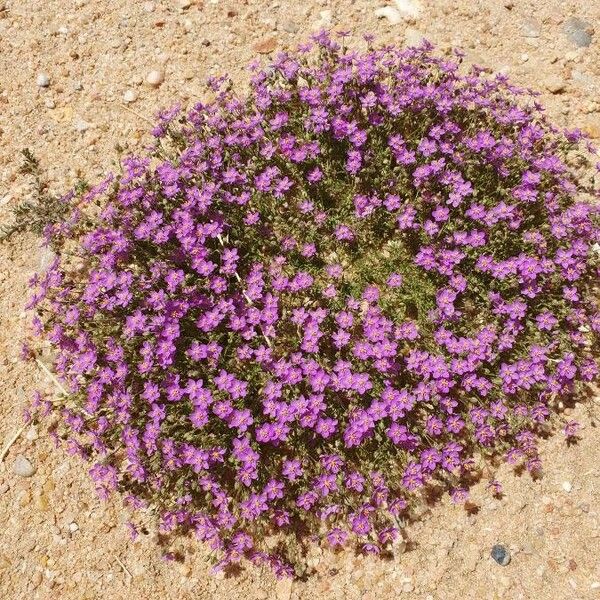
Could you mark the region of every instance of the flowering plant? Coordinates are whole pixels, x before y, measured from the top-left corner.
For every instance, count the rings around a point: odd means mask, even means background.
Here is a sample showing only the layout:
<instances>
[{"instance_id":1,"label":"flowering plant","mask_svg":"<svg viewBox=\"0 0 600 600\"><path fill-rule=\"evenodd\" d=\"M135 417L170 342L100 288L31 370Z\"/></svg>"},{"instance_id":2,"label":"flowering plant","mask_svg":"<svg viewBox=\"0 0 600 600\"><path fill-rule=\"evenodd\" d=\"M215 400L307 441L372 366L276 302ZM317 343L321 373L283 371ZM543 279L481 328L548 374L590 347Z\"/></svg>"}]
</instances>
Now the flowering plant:
<instances>
[{"instance_id":1,"label":"flowering plant","mask_svg":"<svg viewBox=\"0 0 600 600\"><path fill-rule=\"evenodd\" d=\"M220 553L220 568L245 558L272 566L278 574L292 574L290 540L301 531L337 547L352 540L368 553L379 553L400 536L403 517L426 486L443 485L457 502L464 501L475 456L503 456L534 471L540 467L535 440L558 403L598 376L598 207L587 200L598 192L583 181L592 151L577 132L560 131L547 122L533 93L512 86L503 75L488 79L476 68L462 75L456 62L435 57L429 44L404 50L388 47L353 53L322 32L292 55L283 53L265 70L254 64L250 95L238 98L225 79L212 79L213 102L199 103L184 117L178 108L160 114L154 134L158 143L147 156L124 158L121 175L112 175L90 191L70 196L72 216L45 232L58 254L48 270L33 279L34 329L56 348L54 369L68 393L54 400L38 396L33 407L43 414L57 409L63 419L53 435L67 441L69 450L94 462L90 472L101 496L122 489L135 507L151 503L159 508L164 532L186 527ZM283 543L273 552L264 542L273 531L283 532Z\"/></svg>"}]
</instances>

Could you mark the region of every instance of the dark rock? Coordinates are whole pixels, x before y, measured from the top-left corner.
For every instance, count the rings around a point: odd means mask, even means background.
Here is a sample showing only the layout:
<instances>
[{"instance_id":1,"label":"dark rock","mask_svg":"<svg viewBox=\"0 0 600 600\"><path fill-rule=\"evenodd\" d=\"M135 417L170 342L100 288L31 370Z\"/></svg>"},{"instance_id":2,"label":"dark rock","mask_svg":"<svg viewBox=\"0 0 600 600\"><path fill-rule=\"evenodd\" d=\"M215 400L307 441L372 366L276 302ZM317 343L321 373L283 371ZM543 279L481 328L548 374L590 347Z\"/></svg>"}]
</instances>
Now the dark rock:
<instances>
[{"instance_id":1,"label":"dark rock","mask_svg":"<svg viewBox=\"0 0 600 600\"><path fill-rule=\"evenodd\" d=\"M497 544L492 547L491 554L492 558L500 565L503 566L509 565L511 558L509 550L503 545Z\"/></svg>"}]
</instances>

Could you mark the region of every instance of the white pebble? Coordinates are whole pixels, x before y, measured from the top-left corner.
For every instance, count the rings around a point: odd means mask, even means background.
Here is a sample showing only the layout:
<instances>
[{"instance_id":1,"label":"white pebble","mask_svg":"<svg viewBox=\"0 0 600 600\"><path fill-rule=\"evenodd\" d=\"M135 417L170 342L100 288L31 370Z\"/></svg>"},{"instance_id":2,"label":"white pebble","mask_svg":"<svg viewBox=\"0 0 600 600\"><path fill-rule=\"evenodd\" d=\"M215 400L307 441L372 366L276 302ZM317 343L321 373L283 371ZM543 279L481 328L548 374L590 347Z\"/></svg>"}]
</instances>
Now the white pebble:
<instances>
[{"instance_id":1,"label":"white pebble","mask_svg":"<svg viewBox=\"0 0 600 600\"><path fill-rule=\"evenodd\" d=\"M33 424L27 431L25 435L26 439L30 441L34 441L38 439L38 433L36 428Z\"/></svg>"},{"instance_id":2,"label":"white pebble","mask_svg":"<svg viewBox=\"0 0 600 600\"><path fill-rule=\"evenodd\" d=\"M595 581L597 582L593 582L590 586L591 589L600 589L600 582Z\"/></svg>"},{"instance_id":3,"label":"white pebble","mask_svg":"<svg viewBox=\"0 0 600 600\"><path fill-rule=\"evenodd\" d=\"M77 523L75 522L71 522L69 525L69 529L71 532L72 533L77 532L79 528Z\"/></svg>"},{"instance_id":4,"label":"white pebble","mask_svg":"<svg viewBox=\"0 0 600 600\"><path fill-rule=\"evenodd\" d=\"M43 73L39 73L36 79L36 83L38 87L40 87L44 88L49 86L50 84L50 80L47 74Z\"/></svg>"},{"instance_id":5,"label":"white pebble","mask_svg":"<svg viewBox=\"0 0 600 600\"><path fill-rule=\"evenodd\" d=\"M13 465L13 469L15 473L19 476L24 477L31 477L36 473L36 469L32 463L23 455L20 454L16 456L15 461Z\"/></svg>"},{"instance_id":6,"label":"white pebble","mask_svg":"<svg viewBox=\"0 0 600 600\"><path fill-rule=\"evenodd\" d=\"M155 3L153 2L147 1L149 2L145 2L143 5L144 10L149 13L153 12L155 9Z\"/></svg>"},{"instance_id":7,"label":"white pebble","mask_svg":"<svg viewBox=\"0 0 600 600\"><path fill-rule=\"evenodd\" d=\"M374 11L375 16L379 18L385 18L392 24L399 24L402 20L401 14L394 8L390 6L379 8Z\"/></svg>"},{"instance_id":8,"label":"white pebble","mask_svg":"<svg viewBox=\"0 0 600 600\"><path fill-rule=\"evenodd\" d=\"M565 492L570 493L572 490L572 484L568 481L564 481L562 484L562 488Z\"/></svg>"},{"instance_id":9,"label":"white pebble","mask_svg":"<svg viewBox=\"0 0 600 600\"><path fill-rule=\"evenodd\" d=\"M398 10L404 16L410 18L417 18L421 15L422 6L418 0L395 0L395 3Z\"/></svg>"},{"instance_id":10,"label":"white pebble","mask_svg":"<svg viewBox=\"0 0 600 600\"><path fill-rule=\"evenodd\" d=\"M132 103L136 101L138 97L138 95L136 91L132 89L127 89L123 95L123 101L126 103Z\"/></svg>"},{"instance_id":11,"label":"white pebble","mask_svg":"<svg viewBox=\"0 0 600 600\"><path fill-rule=\"evenodd\" d=\"M74 127L78 132L83 133L87 131L90 128L91 124L83 119L79 118L76 118L73 123Z\"/></svg>"},{"instance_id":12,"label":"white pebble","mask_svg":"<svg viewBox=\"0 0 600 600\"><path fill-rule=\"evenodd\" d=\"M164 74L162 70L151 70L147 75L146 80L148 84L154 87L158 87L164 80Z\"/></svg>"}]
</instances>

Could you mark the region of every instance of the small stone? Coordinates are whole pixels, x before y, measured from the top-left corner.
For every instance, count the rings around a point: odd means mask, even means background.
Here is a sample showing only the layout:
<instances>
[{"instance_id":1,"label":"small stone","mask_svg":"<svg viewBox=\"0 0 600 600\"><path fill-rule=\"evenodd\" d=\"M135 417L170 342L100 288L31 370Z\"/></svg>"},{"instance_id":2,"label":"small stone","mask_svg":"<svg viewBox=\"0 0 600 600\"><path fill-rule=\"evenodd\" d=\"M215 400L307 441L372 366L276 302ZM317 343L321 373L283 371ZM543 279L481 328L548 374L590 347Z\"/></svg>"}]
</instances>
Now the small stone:
<instances>
[{"instance_id":1,"label":"small stone","mask_svg":"<svg viewBox=\"0 0 600 600\"><path fill-rule=\"evenodd\" d=\"M564 80L559 77L554 76L550 76L544 81L544 85L546 89L550 92L554 94L558 94L564 91L566 85Z\"/></svg>"},{"instance_id":2,"label":"small stone","mask_svg":"<svg viewBox=\"0 0 600 600\"><path fill-rule=\"evenodd\" d=\"M164 80L164 72L161 70L153 70L148 73L146 77L146 81L149 85L153 87L157 87L161 85Z\"/></svg>"},{"instance_id":3,"label":"small stone","mask_svg":"<svg viewBox=\"0 0 600 600\"><path fill-rule=\"evenodd\" d=\"M418 0L395 0L395 4L397 9L403 16L408 18L415 19L419 17L422 10L422 6Z\"/></svg>"},{"instance_id":4,"label":"small stone","mask_svg":"<svg viewBox=\"0 0 600 600\"><path fill-rule=\"evenodd\" d=\"M143 7L146 12L150 13L154 11L156 7L154 2L147 1L149 2L144 2Z\"/></svg>"},{"instance_id":5,"label":"small stone","mask_svg":"<svg viewBox=\"0 0 600 600\"><path fill-rule=\"evenodd\" d=\"M37 588L42 582L43 578L42 574L38 571L37 571L33 574L32 579L32 584L34 588Z\"/></svg>"},{"instance_id":6,"label":"small stone","mask_svg":"<svg viewBox=\"0 0 600 600\"><path fill-rule=\"evenodd\" d=\"M20 454L16 456L15 461L13 465L13 469L16 474L21 477L31 477L36 473L36 469L32 463L23 455Z\"/></svg>"},{"instance_id":7,"label":"small stone","mask_svg":"<svg viewBox=\"0 0 600 600\"><path fill-rule=\"evenodd\" d=\"M581 48L590 46L592 42L592 37L594 33L594 29L591 24L577 17L570 17L563 25L563 31L570 42Z\"/></svg>"},{"instance_id":8,"label":"small stone","mask_svg":"<svg viewBox=\"0 0 600 600\"><path fill-rule=\"evenodd\" d=\"M282 24L282 29L288 33L293 34L297 33L299 30L299 26L295 23L291 21L284 21Z\"/></svg>"},{"instance_id":9,"label":"small stone","mask_svg":"<svg viewBox=\"0 0 600 600\"><path fill-rule=\"evenodd\" d=\"M386 18L392 25L399 24L402 20L402 16L398 10L390 6L379 8L374 11L375 16L379 18Z\"/></svg>"},{"instance_id":10,"label":"small stone","mask_svg":"<svg viewBox=\"0 0 600 600\"><path fill-rule=\"evenodd\" d=\"M600 589L600 582L596 581L597 582L593 582L590 586L590 588L594 590L599 589Z\"/></svg>"},{"instance_id":11,"label":"small stone","mask_svg":"<svg viewBox=\"0 0 600 600\"><path fill-rule=\"evenodd\" d=\"M403 584L402 589L403 592L409 593L414 591L414 586L411 582L407 582Z\"/></svg>"},{"instance_id":12,"label":"small stone","mask_svg":"<svg viewBox=\"0 0 600 600\"><path fill-rule=\"evenodd\" d=\"M80 133L84 133L89 129L91 124L88 122L81 118L76 118L73 123L74 128Z\"/></svg>"},{"instance_id":13,"label":"small stone","mask_svg":"<svg viewBox=\"0 0 600 600\"><path fill-rule=\"evenodd\" d=\"M129 89L124 92L123 97L123 101L126 103L132 103L136 101L138 97L138 95L136 91L132 89Z\"/></svg>"},{"instance_id":14,"label":"small stone","mask_svg":"<svg viewBox=\"0 0 600 600\"><path fill-rule=\"evenodd\" d=\"M276 598L278 600L289 600L291 596L292 588L292 579L288 577L283 578L278 580L276 584L275 590Z\"/></svg>"},{"instance_id":15,"label":"small stone","mask_svg":"<svg viewBox=\"0 0 600 600\"><path fill-rule=\"evenodd\" d=\"M42 493L35 497L34 502L36 509L42 512L47 512L50 508L47 496Z\"/></svg>"},{"instance_id":16,"label":"small stone","mask_svg":"<svg viewBox=\"0 0 600 600\"><path fill-rule=\"evenodd\" d=\"M72 534L73 533L79 530L79 527L77 523L75 522L71 522L69 525L69 530Z\"/></svg>"},{"instance_id":17,"label":"small stone","mask_svg":"<svg viewBox=\"0 0 600 600\"><path fill-rule=\"evenodd\" d=\"M73 89L76 91L81 91L83 88L83 86L81 82L80 81L76 81L73 85Z\"/></svg>"},{"instance_id":18,"label":"small stone","mask_svg":"<svg viewBox=\"0 0 600 600\"><path fill-rule=\"evenodd\" d=\"M25 438L29 441L34 441L38 439L38 433L36 428L35 425L31 425L28 429L25 435Z\"/></svg>"},{"instance_id":19,"label":"small stone","mask_svg":"<svg viewBox=\"0 0 600 600\"><path fill-rule=\"evenodd\" d=\"M511 558L509 550L503 545L497 544L492 547L491 554L492 558L501 566L507 566L510 562Z\"/></svg>"},{"instance_id":20,"label":"small stone","mask_svg":"<svg viewBox=\"0 0 600 600\"><path fill-rule=\"evenodd\" d=\"M504 8L505 8L508 10L512 10L513 7L514 9L514 2L511 0L504 0L503 3Z\"/></svg>"},{"instance_id":21,"label":"small stone","mask_svg":"<svg viewBox=\"0 0 600 600\"><path fill-rule=\"evenodd\" d=\"M188 9L192 4L191 0L179 0L178 4L181 9L184 10Z\"/></svg>"},{"instance_id":22,"label":"small stone","mask_svg":"<svg viewBox=\"0 0 600 600\"><path fill-rule=\"evenodd\" d=\"M562 484L562 488L565 492L570 493L572 490L572 486L571 482L567 481L564 481Z\"/></svg>"},{"instance_id":23,"label":"small stone","mask_svg":"<svg viewBox=\"0 0 600 600\"><path fill-rule=\"evenodd\" d=\"M274 51L277 47L277 42L274 37L270 37L263 40L253 45L253 49L257 52L261 54L268 54Z\"/></svg>"},{"instance_id":24,"label":"small stone","mask_svg":"<svg viewBox=\"0 0 600 600\"><path fill-rule=\"evenodd\" d=\"M49 86L50 84L50 80L47 74L43 73L39 73L36 79L36 83L38 87L45 88Z\"/></svg>"},{"instance_id":25,"label":"small stone","mask_svg":"<svg viewBox=\"0 0 600 600\"><path fill-rule=\"evenodd\" d=\"M536 18L531 17L524 20L521 27L522 35L527 38L536 38L540 37L541 33L541 24Z\"/></svg>"}]
</instances>

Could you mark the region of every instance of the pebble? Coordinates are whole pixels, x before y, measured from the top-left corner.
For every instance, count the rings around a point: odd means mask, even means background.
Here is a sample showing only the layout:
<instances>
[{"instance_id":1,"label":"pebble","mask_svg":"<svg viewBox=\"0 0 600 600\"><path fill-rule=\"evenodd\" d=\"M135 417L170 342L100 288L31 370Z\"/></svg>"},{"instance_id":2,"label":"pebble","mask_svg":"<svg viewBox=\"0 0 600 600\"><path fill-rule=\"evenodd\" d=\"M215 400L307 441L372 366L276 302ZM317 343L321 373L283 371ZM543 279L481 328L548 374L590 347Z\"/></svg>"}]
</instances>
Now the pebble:
<instances>
[{"instance_id":1,"label":"pebble","mask_svg":"<svg viewBox=\"0 0 600 600\"><path fill-rule=\"evenodd\" d=\"M75 522L71 522L69 525L69 530L72 534L73 533L79 530L79 527L77 523Z\"/></svg>"},{"instance_id":2,"label":"pebble","mask_svg":"<svg viewBox=\"0 0 600 600\"><path fill-rule=\"evenodd\" d=\"M594 582L590 585L590 588L594 590L599 589L600 589L600 582L596 582L598 581Z\"/></svg>"},{"instance_id":3,"label":"pebble","mask_svg":"<svg viewBox=\"0 0 600 600\"><path fill-rule=\"evenodd\" d=\"M48 499L46 495L42 493L35 497L34 502L36 509L42 512L48 511L50 507Z\"/></svg>"},{"instance_id":4,"label":"pebble","mask_svg":"<svg viewBox=\"0 0 600 600\"><path fill-rule=\"evenodd\" d=\"M136 91L132 89L129 89L124 92L123 97L123 101L126 103L132 103L136 101L138 97L138 95Z\"/></svg>"},{"instance_id":5,"label":"pebble","mask_svg":"<svg viewBox=\"0 0 600 600\"><path fill-rule=\"evenodd\" d=\"M396 7L400 13L404 16L413 19L417 19L420 15L422 10L422 6L418 0L395 0Z\"/></svg>"},{"instance_id":6,"label":"pebble","mask_svg":"<svg viewBox=\"0 0 600 600\"><path fill-rule=\"evenodd\" d=\"M293 34L297 33L299 30L299 26L295 23L291 21L284 21L282 24L282 29L288 33Z\"/></svg>"},{"instance_id":7,"label":"pebble","mask_svg":"<svg viewBox=\"0 0 600 600\"><path fill-rule=\"evenodd\" d=\"M490 554L497 563L502 566L507 566L510 562L511 558L509 550L503 545L498 544L493 546Z\"/></svg>"},{"instance_id":8,"label":"pebble","mask_svg":"<svg viewBox=\"0 0 600 600\"><path fill-rule=\"evenodd\" d=\"M570 42L571 42L578 47L587 47L591 45L594 32L593 26L589 23L577 17L570 17L563 25L563 31Z\"/></svg>"},{"instance_id":9,"label":"pebble","mask_svg":"<svg viewBox=\"0 0 600 600\"><path fill-rule=\"evenodd\" d=\"M253 45L253 49L257 52L261 54L268 54L274 51L277 47L277 42L275 38L271 37L263 40Z\"/></svg>"},{"instance_id":10,"label":"pebble","mask_svg":"<svg viewBox=\"0 0 600 600\"><path fill-rule=\"evenodd\" d=\"M42 574L38 571L37 571L33 574L31 582L34 588L37 588L42 582L43 578Z\"/></svg>"},{"instance_id":11,"label":"pebble","mask_svg":"<svg viewBox=\"0 0 600 600\"><path fill-rule=\"evenodd\" d=\"M15 461L13 465L13 469L16 475L27 478L31 477L35 474L36 470L35 466L23 455L20 454L16 456Z\"/></svg>"},{"instance_id":12,"label":"pebble","mask_svg":"<svg viewBox=\"0 0 600 600\"><path fill-rule=\"evenodd\" d=\"M571 482L567 481L564 481L562 484L562 488L565 492L570 493L572 490L572 486Z\"/></svg>"},{"instance_id":13,"label":"pebble","mask_svg":"<svg viewBox=\"0 0 600 600\"><path fill-rule=\"evenodd\" d=\"M192 4L191 0L179 0L178 4L181 9L185 10L189 8Z\"/></svg>"},{"instance_id":14,"label":"pebble","mask_svg":"<svg viewBox=\"0 0 600 600\"><path fill-rule=\"evenodd\" d=\"M31 425L27 431L25 435L25 438L29 441L33 441L37 440L39 436L38 435L37 429L35 425Z\"/></svg>"},{"instance_id":15,"label":"pebble","mask_svg":"<svg viewBox=\"0 0 600 600\"><path fill-rule=\"evenodd\" d=\"M521 27L522 35L527 38L536 38L540 37L541 31L541 24L536 18L531 17L524 20Z\"/></svg>"},{"instance_id":16,"label":"pebble","mask_svg":"<svg viewBox=\"0 0 600 600\"><path fill-rule=\"evenodd\" d=\"M544 80L544 85L547 90L554 94L560 93L564 90L566 86L565 82L562 78L555 76L550 76Z\"/></svg>"},{"instance_id":17,"label":"pebble","mask_svg":"<svg viewBox=\"0 0 600 600\"><path fill-rule=\"evenodd\" d=\"M164 72L161 70L152 70L147 74L146 78L146 82L153 87L159 87L164 80Z\"/></svg>"},{"instance_id":18,"label":"pebble","mask_svg":"<svg viewBox=\"0 0 600 600\"><path fill-rule=\"evenodd\" d=\"M38 87L45 88L49 86L50 84L50 79L47 74L43 73L39 73L36 79L36 83Z\"/></svg>"},{"instance_id":19,"label":"pebble","mask_svg":"<svg viewBox=\"0 0 600 600\"><path fill-rule=\"evenodd\" d=\"M375 16L379 18L386 18L392 25L398 24L402 21L402 17L398 10L390 6L379 8L374 11Z\"/></svg>"},{"instance_id":20,"label":"pebble","mask_svg":"<svg viewBox=\"0 0 600 600\"><path fill-rule=\"evenodd\" d=\"M81 118L76 118L73 123L75 130L81 133L85 133L90 127L90 123Z\"/></svg>"}]
</instances>

